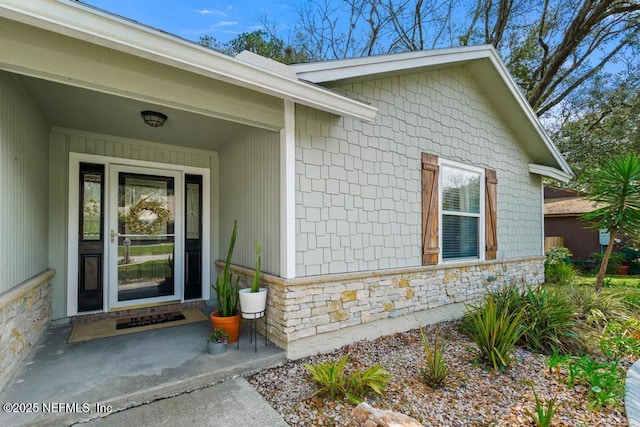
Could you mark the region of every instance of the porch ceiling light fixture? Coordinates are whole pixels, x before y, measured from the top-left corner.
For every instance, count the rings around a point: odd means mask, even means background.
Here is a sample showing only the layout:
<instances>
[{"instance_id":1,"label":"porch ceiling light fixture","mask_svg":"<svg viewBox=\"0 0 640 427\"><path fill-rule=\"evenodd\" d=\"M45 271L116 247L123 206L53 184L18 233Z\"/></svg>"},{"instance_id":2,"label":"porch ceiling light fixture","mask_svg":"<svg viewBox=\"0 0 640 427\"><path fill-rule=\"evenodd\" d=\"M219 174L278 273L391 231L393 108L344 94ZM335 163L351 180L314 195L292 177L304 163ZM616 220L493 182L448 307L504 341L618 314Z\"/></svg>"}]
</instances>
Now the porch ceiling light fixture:
<instances>
[{"instance_id":1,"label":"porch ceiling light fixture","mask_svg":"<svg viewBox=\"0 0 640 427\"><path fill-rule=\"evenodd\" d=\"M159 112L152 111L146 110L148 111L141 111L141 116L146 124L152 127L159 127L163 126L168 117L164 114Z\"/></svg>"}]
</instances>

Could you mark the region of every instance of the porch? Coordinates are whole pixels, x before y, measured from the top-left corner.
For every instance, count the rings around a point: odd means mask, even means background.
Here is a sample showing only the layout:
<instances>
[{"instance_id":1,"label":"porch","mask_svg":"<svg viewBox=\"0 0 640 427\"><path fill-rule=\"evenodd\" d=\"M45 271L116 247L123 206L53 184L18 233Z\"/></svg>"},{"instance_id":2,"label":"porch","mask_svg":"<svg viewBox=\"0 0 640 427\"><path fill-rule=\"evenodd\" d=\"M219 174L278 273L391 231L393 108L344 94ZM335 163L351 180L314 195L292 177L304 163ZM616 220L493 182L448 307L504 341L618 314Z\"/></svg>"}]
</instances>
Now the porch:
<instances>
[{"instance_id":1,"label":"porch","mask_svg":"<svg viewBox=\"0 0 640 427\"><path fill-rule=\"evenodd\" d=\"M209 356L206 351L205 337L212 331L208 321L67 345L71 325L53 326L48 329L0 395L1 402L30 403L39 404L39 413L4 413L3 425L66 425L98 417L95 405L110 405L113 413L154 401L209 387L229 379L281 363L285 360L285 352L270 344L265 346L264 336L258 336L258 350L254 352L254 344L250 343L250 323L244 322L238 351L235 344L230 344L226 353L219 356ZM76 403L76 410L44 414L42 404ZM85 413L82 404L88 404L91 411ZM212 310L210 306L203 309L206 315Z\"/></svg>"}]
</instances>

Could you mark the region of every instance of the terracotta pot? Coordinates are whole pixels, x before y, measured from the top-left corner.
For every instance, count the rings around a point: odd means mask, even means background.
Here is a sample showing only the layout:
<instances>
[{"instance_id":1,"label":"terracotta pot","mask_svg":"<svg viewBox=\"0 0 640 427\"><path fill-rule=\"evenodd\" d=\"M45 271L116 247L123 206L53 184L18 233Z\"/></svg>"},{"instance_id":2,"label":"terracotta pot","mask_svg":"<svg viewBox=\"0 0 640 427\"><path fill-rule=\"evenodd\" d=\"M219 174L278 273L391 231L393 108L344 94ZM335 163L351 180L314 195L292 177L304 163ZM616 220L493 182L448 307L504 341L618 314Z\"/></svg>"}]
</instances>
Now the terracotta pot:
<instances>
[{"instance_id":1,"label":"terracotta pot","mask_svg":"<svg viewBox=\"0 0 640 427\"><path fill-rule=\"evenodd\" d=\"M210 314L210 318L213 328L219 328L225 330L229 336L228 342L231 343L236 342L238 338L242 319L239 313L233 316L223 317L219 316L219 311L215 311Z\"/></svg>"},{"instance_id":2,"label":"terracotta pot","mask_svg":"<svg viewBox=\"0 0 640 427\"><path fill-rule=\"evenodd\" d=\"M619 269L616 274L619 275L626 275L628 274L628 270L629 266L627 265L622 265Z\"/></svg>"}]
</instances>

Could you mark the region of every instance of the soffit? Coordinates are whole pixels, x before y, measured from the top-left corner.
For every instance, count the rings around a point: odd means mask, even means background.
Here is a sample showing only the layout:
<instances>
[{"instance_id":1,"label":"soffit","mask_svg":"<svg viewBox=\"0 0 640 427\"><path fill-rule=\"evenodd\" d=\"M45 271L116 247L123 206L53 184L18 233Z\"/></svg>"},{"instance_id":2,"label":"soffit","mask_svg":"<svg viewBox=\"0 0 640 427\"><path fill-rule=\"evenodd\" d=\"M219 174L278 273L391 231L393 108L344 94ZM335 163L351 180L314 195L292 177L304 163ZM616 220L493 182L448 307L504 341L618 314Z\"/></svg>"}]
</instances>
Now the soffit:
<instances>
[{"instance_id":1,"label":"soffit","mask_svg":"<svg viewBox=\"0 0 640 427\"><path fill-rule=\"evenodd\" d=\"M53 126L74 129L126 138L150 141L211 151L221 152L254 127L243 124L165 106L62 84L31 77L21 76L21 80L42 113ZM145 110L159 111L169 117L162 127L153 128L145 124L139 113Z\"/></svg>"}]
</instances>

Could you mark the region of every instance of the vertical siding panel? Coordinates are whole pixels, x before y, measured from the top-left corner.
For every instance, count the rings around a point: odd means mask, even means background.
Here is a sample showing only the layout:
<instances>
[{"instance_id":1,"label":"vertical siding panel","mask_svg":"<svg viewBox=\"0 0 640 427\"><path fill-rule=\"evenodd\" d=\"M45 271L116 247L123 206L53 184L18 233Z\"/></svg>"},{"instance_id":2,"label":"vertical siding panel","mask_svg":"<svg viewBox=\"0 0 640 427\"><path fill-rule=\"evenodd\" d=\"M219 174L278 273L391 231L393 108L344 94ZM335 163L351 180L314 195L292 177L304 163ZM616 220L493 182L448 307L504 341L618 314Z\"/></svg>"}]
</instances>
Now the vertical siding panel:
<instances>
[{"instance_id":1,"label":"vertical siding panel","mask_svg":"<svg viewBox=\"0 0 640 427\"><path fill-rule=\"evenodd\" d=\"M224 257L228 249L228 243L234 219L238 219L238 234L236 248L234 252L234 263L252 268L255 262L254 244L256 240L260 240L263 247L263 271L279 275L279 214L279 133L260 130L255 130L238 141L220 157L220 256Z\"/></svg>"},{"instance_id":2,"label":"vertical siding panel","mask_svg":"<svg viewBox=\"0 0 640 427\"><path fill-rule=\"evenodd\" d=\"M0 200L0 254L0 293L8 290L48 268L47 244L48 186L48 134L49 126L31 99L20 78L8 73L0 72Z\"/></svg>"}]
</instances>

